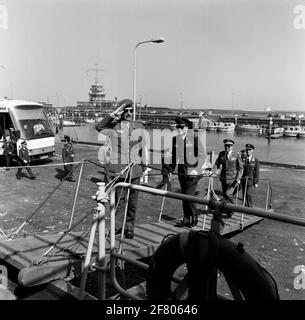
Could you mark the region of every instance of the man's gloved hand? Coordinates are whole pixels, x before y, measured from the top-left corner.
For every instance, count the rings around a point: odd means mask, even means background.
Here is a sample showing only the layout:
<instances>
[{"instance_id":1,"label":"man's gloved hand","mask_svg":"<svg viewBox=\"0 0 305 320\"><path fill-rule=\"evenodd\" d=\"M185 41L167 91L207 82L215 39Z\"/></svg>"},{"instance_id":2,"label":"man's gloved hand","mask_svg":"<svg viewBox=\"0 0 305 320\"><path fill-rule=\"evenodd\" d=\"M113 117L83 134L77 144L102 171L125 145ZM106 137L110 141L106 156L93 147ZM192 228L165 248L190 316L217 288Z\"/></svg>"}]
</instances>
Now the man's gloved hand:
<instances>
[{"instance_id":1,"label":"man's gloved hand","mask_svg":"<svg viewBox=\"0 0 305 320\"><path fill-rule=\"evenodd\" d=\"M125 106L126 105L122 105L111 113L110 116L116 120L120 120L121 118L122 113L124 112Z\"/></svg>"}]
</instances>

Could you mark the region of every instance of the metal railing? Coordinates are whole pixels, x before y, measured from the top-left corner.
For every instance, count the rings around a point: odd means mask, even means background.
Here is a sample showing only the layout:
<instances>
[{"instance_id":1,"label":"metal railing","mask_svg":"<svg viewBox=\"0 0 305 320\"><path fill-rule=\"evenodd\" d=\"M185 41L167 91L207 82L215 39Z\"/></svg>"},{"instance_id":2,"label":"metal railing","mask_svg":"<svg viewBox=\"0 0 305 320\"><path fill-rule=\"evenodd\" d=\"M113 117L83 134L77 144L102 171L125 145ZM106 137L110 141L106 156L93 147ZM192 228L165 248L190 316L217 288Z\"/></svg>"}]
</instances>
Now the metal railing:
<instances>
[{"instance_id":1,"label":"metal railing","mask_svg":"<svg viewBox=\"0 0 305 320\"><path fill-rule=\"evenodd\" d=\"M115 193L117 188L126 188L130 190L134 190L160 196L181 200L194 202L205 205L216 212L230 211L239 212L259 217L305 227L305 219L295 217L273 212L272 215L269 211L262 209L245 207L212 199L203 199L188 195L161 190L143 186L120 182L113 186L106 194L102 187L101 190L101 195L96 197L104 200L99 204L103 218L98 220L99 230L106 230L105 229L105 219L104 210L101 206L105 199L105 195L109 199L110 207L110 273L112 284L119 293L131 299L137 300L141 300L139 297L129 292L120 285L116 277L116 273L115 271L117 258L129 262L139 267L147 269L147 265L136 260L131 259L116 251L115 224L115 210L116 206L115 199ZM100 274L101 283L99 297L106 297L105 289L107 267L105 265L106 252L104 244L99 250L100 267L97 269ZM89 263L91 254L88 249L86 258L85 271L89 267ZM99 235L99 243L102 239L106 240L104 231L104 233ZM84 292L84 284L83 287L80 291L80 299ZM95 234L96 227L94 231Z\"/></svg>"}]
</instances>

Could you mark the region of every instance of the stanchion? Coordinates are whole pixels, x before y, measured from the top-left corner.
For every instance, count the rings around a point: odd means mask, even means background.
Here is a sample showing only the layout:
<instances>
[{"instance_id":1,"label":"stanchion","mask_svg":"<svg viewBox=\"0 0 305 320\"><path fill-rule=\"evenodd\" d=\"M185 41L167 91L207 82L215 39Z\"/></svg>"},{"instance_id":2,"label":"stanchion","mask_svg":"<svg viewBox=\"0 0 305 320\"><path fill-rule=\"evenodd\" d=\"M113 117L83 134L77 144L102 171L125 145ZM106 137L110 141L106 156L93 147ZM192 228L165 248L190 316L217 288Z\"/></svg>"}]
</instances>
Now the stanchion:
<instances>
[{"instance_id":1,"label":"stanchion","mask_svg":"<svg viewBox=\"0 0 305 320\"><path fill-rule=\"evenodd\" d=\"M248 177L246 177L245 188L244 186L243 202L243 207L245 206L246 200L247 191ZM244 213L241 213L240 226L240 230L243 230L244 217Z\"/></svg>"},{"instance_id":2,"label":"stanchion","mask_svg":"<svg viewBox=\"0 0 305 320\"><path fill-rule=\"evenodd\" d=\"M77 185L75 191L73 203L71 211L70 219L68 229L70 229L72 225L75 209L77 199L79 191L80 181L81 183L82 174L83 170L84 162L81 163L80 171L78 177Z\"/></svg>"},{"instance_id":3,"label":"stanchion","mask_svg":"<svg viewBox=\"0 0 305 320\"><path fill-rule=\"evenodd\" d=\"M96 231L98 227L98 276L99 298L105 301L106 291L106 266L105 261L106 255L105 240L105 203L108 203L108 197L105 191L105 182L98 182L98 190L95 196L91 197L98 201L98 202L92 223L85 260L84 265L79 294L79 299L82 299L84 294L87 277L90 265Z\"/></svg>"}]
</instances>

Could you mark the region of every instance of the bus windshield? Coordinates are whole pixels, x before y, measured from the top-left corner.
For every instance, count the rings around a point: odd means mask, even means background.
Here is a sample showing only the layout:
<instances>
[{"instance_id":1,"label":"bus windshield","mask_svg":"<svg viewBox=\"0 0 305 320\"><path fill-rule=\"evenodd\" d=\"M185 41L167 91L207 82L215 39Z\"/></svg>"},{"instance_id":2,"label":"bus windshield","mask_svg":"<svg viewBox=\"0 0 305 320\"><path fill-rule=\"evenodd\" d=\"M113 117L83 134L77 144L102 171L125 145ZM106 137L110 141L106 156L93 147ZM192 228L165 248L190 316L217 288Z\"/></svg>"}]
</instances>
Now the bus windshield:
<instances>
[{"instance_id":1,"label":"bus windshield","mask_svg":"<svg viewBox=\"0 0 305 320\"><path fill-rule=\"evenodd\" d=\"M20 131L20 136L25 139L35 139L53 136L53 133L51 127L42 107L33 105L26 105L24 106L19 106L15 107L13 113L14 113L14 117L17 123L18 128Z\"/></svg>"}]
</instances>

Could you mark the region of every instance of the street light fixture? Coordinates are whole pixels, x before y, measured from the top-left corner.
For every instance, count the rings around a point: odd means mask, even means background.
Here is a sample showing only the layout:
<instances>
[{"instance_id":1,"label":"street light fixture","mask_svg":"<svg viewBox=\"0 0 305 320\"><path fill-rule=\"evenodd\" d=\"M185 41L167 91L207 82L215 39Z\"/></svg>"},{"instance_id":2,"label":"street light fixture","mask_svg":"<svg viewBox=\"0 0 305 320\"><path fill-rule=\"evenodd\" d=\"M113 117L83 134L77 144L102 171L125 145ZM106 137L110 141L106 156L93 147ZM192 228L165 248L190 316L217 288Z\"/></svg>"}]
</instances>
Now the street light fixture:
<instances>
[{"instance_id":1,"label":"street light fixture","mask_svg":"<svg viewBox=\"0 0 305 320\"><path fill-rule=\"evenodd\" d=\"M160 37L161 38L153 39L149 40L140 42L135 46L134 53L134 61L133 80L133 119L135 122L136 118L136 50L139 46L143 44L152 42L153 43L162 43L165 41L164 38Z\"/></svg>"}]
</instances>

